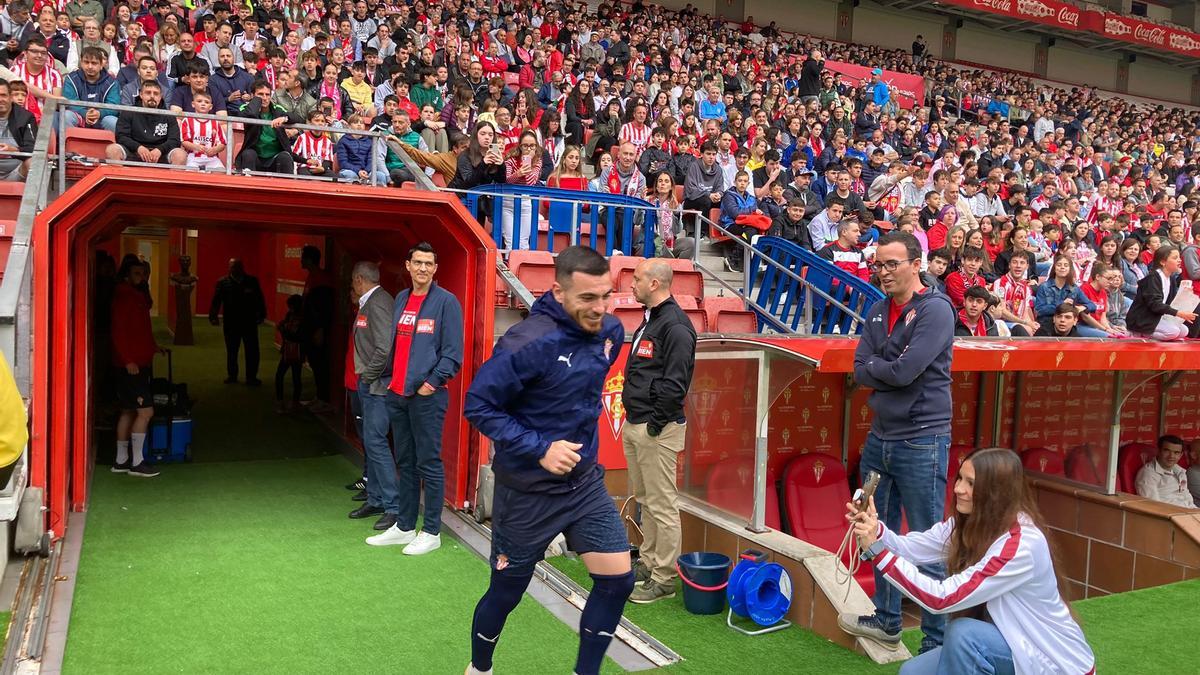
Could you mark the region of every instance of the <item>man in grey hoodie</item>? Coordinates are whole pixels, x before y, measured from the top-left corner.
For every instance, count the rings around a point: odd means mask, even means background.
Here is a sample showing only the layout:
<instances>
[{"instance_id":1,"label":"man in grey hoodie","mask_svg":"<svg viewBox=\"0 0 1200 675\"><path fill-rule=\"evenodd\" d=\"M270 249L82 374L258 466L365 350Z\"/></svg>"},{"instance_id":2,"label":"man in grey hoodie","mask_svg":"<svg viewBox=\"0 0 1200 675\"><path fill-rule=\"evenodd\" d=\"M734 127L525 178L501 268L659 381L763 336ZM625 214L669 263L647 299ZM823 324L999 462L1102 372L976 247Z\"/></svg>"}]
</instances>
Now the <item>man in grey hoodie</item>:
<instances>
[{"instance_id":1,"label":"man in grey hoodie","mask_svg":"<svg viewBox=\"0 0 1200 675\"><path fill-rule=\"evenodd\" d=\"M711 209L718 208L725 189L723 172L716 160L718 151L715 143L710 140L702 143L700 159L689 167L684 183L683 200L683 209L698 211L706 216ZM707 237L707 232L698 235ZM694 227L688 231L696 231Z\"/></svg>"},{"instance_id":2,"label":"man in grey hoodie","mask_svg":"<svg viewBox=\"0 0 1200 675\"><path fill-rule=\"evenodd\" d=\"M923 532L942 520L946 497L946 481L952 410L950 372L955 314L947 295L924 287L920 281L921 245L912 233L896 231L879 238L873 268L887 297L878 301L869 309L855 355L855 381L873 390L868 402L874 414L859 467L864 481L872 470L881 475L874 502L887 528L900 532L902 507L910 532ZM839 624L845 631L895 648L900 642L900 592L877 573L874 615L841 614ZM941 646L946 616L922 612L922 652ZM921 566L923 572L939 579L945 574L942 564Z\"/></svg>"}]
</instances>

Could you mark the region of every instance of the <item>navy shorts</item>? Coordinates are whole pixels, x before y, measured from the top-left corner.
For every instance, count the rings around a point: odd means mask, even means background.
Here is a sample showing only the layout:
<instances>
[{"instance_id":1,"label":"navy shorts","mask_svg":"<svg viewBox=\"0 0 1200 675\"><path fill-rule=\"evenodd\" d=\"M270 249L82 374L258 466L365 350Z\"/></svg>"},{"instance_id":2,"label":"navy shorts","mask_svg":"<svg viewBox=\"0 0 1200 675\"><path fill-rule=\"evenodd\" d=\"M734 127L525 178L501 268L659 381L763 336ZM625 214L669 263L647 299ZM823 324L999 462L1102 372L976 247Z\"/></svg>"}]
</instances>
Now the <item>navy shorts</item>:
<instances>
[{"instance_id":1,"label":"navy shorts","mask_svg":"<svg viewBox=\"0 0 1200 675\"><path fill-rule=\"evenodd\" d=\"M536 564L544 558L545 550L559 533L564 533L569 549L577 553L600 553L627 552L631 549L628 536L618 510L603 481L604 471L598 467L593 478L566 493L554 494L523 492L498 483L495 488L490 563L493 569L498 569L499 556L504 555L508 564L503 568L518 573L531 572Z\"/></svg>"}]
</instances>

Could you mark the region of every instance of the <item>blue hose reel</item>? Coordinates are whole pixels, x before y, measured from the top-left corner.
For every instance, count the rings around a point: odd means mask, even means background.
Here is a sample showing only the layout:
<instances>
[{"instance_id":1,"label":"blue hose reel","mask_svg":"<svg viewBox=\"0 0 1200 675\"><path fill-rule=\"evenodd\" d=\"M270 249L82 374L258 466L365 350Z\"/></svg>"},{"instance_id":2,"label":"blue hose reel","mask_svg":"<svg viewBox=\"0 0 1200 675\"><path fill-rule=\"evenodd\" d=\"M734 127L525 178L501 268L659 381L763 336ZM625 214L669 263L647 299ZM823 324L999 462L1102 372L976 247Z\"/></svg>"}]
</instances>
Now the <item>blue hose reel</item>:
<instances>
[{"instance_id":1,"label":"blue hose reel","mask_svg":"<svg viewBox=\"0 0 1200 675\"><path fill-rule=\"evenodd\" d=\"M760 635L783 629L791 625L789 621L783 619L790 607L792 595L792 586L789 574L781 565L767 562L767 554L753 549L748 549L739 556L739 561L731 573L727 588L728 605L727 626L746 635ZM750 619L761 628L753 631L734 624L733 614Z\"/></svg>"}]
</instances>

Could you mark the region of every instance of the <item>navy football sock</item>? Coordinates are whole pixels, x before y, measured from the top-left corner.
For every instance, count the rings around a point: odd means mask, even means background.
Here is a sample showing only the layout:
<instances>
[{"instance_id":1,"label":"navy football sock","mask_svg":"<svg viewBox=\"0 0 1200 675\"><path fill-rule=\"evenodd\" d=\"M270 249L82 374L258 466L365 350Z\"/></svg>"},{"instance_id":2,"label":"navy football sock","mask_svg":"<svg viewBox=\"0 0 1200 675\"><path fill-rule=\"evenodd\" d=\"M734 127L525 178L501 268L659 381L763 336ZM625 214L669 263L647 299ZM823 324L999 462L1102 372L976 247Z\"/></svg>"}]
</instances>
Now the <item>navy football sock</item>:
<instances>
[{"instance_id":1,"label":"navy football sock","mask_svg":"<svg viewBox=\"0 0 1200 675\"><path fill-rule=\"evenodd\" d=\"M492 660L495 647L508 615L518 604L532 577L532 571L525 574L514 574L493 570L489 587L475 609L472 627L472 657L471 662L474 668L480 671L489 671L492 667Z\"/></svg>"},{"instance_id":2,"label":"navy football sock","mask_svg":"<svg viewBox=\"0 0 1200 675\"><path fill-rule=\"evenodd\" d=\"M581 616L580 623L580 643L575 670L576 675L593 675L598 673L604 656L622 615L624 605L635 586L635 574L630 571L619 575L591 575L594 583Z\"/></svg>"}]
</instances>

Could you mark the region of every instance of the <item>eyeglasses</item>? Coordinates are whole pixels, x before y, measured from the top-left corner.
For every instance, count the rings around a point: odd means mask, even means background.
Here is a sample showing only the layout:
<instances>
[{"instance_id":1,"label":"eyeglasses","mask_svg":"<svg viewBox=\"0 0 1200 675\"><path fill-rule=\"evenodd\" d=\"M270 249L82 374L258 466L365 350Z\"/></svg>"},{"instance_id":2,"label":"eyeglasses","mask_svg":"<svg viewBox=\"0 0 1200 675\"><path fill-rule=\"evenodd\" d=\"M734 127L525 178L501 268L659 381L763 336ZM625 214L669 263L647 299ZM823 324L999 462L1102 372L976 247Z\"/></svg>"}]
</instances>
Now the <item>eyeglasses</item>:
<instances>
[{"instance_id":1,"label":"eyeglasses","mask_svg":"<svg viewBox=\"0 0 1200 675\"><path fill-rule=\"evenodd\" d=\"M910 263L918 259L916 258L909 258L911 259L891 260L873 263L868 267L873 271L878 272L884 270L889 272L893 272L897 270L899 266L906 263Z\"/></svg>"}]
</instances>

